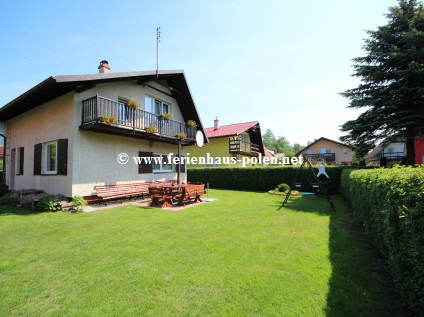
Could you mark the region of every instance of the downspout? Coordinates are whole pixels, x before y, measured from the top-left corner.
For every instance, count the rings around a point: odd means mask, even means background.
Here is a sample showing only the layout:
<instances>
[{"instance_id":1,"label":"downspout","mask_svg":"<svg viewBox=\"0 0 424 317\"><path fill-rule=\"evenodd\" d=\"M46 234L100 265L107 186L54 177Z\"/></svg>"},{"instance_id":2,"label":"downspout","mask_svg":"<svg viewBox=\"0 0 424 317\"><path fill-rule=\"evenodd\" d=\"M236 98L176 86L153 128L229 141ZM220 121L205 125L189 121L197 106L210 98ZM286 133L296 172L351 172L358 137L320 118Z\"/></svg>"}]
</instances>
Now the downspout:
<instances>
[{"instance_id":1,"label":"downspout","mask_svg":"<svg viewBox=\"0 0 424 317\"><path fill-rule=\"evenodd\" d=\"M0 180L0 184L5 184L5 180L6 162L6 136L2 134L0 134L1 138L2 136L4 140L3 145L3 156L2 160L3 166L2 176Z\"/></svg>"}]
</instances>

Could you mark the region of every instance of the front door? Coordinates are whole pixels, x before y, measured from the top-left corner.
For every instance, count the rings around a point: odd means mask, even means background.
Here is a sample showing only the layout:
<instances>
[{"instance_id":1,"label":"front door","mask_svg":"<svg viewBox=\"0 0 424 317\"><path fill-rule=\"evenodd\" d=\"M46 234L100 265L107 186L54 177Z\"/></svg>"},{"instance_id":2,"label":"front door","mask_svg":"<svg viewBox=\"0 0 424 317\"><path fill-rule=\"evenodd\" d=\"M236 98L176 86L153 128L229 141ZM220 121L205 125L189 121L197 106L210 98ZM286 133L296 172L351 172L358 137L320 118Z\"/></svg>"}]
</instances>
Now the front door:
<instances>
[{"instance_id":1,"label":"front door","mask_svg":"<svg viewBox=\"0 0 424 317\"><path fill-rule=\"evenodd\" d=\"M9 188L10 190L14 190L15 182L15 176L16 174L15 170L16 154L16 149L12 149L11 151L10 162L10 172Z\"/></svg>"}]
</instances>

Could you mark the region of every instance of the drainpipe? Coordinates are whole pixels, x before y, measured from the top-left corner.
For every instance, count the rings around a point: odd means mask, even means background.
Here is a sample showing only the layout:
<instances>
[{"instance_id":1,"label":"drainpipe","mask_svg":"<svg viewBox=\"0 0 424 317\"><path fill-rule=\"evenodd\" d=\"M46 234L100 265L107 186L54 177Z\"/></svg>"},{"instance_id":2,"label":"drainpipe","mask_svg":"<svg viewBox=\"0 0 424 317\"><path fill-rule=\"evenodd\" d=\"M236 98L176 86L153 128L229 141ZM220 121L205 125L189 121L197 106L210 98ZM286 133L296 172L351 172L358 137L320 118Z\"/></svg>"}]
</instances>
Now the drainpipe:
<instances>
[{"instance_id":1,"label":"drainpipe","mask_svg":"<svg viewBox=\"0 0 424 317\"><path fill-rule=\"evenodd\" d=\"M2 160L3 164L3 169L2 176L0 180L0 184L5 184L5 176L6 172L5 171L6 167L5 162L6 164L6 136L2 134L0 134L1 138L2 136L4 140L3 145L3 156Z\"/></svg>"}]
</instances>

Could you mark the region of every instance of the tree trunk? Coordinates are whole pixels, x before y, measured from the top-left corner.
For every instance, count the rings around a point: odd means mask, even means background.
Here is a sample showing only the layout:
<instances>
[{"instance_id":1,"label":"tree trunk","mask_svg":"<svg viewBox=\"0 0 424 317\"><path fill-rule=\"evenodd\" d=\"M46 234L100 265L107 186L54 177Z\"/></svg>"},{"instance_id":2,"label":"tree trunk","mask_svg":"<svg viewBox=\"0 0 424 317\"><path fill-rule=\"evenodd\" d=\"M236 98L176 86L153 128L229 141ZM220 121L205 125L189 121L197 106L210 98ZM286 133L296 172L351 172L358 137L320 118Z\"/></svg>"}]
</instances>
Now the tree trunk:
<instances>
[{"instance_id":1,"label":"tree trunk","mask_svg":"<svg viewBox=\"0 0 424 317\"><path fill-rule=\"evenodd\" d=\"M406 158L406 164L409 165L414 165L415 163L415 148L414 139L415 139L412 135L407 132L406 139L406 149L407 153Z\"/></svg>"}]
</instances>

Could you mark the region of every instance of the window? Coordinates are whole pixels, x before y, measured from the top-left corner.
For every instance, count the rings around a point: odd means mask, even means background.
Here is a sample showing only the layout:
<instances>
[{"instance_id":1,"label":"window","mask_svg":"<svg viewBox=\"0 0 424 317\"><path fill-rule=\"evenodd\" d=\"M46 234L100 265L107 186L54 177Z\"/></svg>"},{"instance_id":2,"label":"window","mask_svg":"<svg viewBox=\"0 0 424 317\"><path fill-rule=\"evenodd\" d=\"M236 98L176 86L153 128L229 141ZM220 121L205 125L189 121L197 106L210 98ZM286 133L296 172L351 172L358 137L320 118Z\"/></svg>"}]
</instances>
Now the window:
<instances>
[{"instance_id":1,"label":"window","mask_svg":"<svg viewBox=\"0 0 424 317\"><path fill-rule=\"evenodd\" d=\"M307 153L309 155L313 154L312 153L312 150L310 148Z\"/></svg>"},{"instance_id":2,"label":"window","mask_svg":"<svg viewBox=\"0 0 424 317\"><path fill-rule=\"evenodd\" d=\"M331 153L331 149L329 148L321 148L320 150L320 154L326 154Z\"/></svg>"},{"instance_id":3,"label":"window","mask_svg":"<svg viewBox=\"0 0 424 317\"><path fill-rule=\"evenodd\" d=\"M154 173L169 172L174 172L175 170L174 166L172 163L168 164L168 156L165 154L154 154L152 155L153 159L153 166L152 168ZM162 160L158 159L155 160L155 158L160 158L161 156Z\"/></svg>"},{"instance_id":4,"label":"window","mask_svg":"<svg viewBox=\"0 0 424 317\"><path fill-rule=\"evenodd\" d=\"M343 151L343 154L348 154L348 149L343 149L342 153Z\"/></svg>"},{"instance_id":5,"label":"window","mask_svg":"<svg viewBox=\"0 0 424 317\"><path fill-rule=\"evenodd\" d=\"M21 147L19 149L18 147L17 158L17 171L16 175L23 175L24 171L24 149L25 148Z\"/></svg>"},{"instance_id":6,"label":"window","mask_svg":"<svg viewBox=\"0 0 424 317\"><path fill-rule=\"evenodd\" d=\"M57 141L55 141L51 142L45 143L44 150L44 173L47 174L53 174L57 173Z\"/></svg>"},{"instance_id":7,"label":"window","mask_svg":"<svg viewBox=\"0 0 424 317\"><path fill-rule=\"evenodd\" d=\"M387 148L387 153L393 153L394 151L392 147L388 147L390 148Z\"/></svg>"},{"instance_id":8,"label":"window","mask_svg":"<svg viewBox=\"0 0 424 317\"><path fill-rule=\"evenodd\" d=\"M145 111L158 115L160 115L164 113L169 113L170 111L170 106L169 104L149 96L145 96Z\"/></svg>"}]
</instances>

